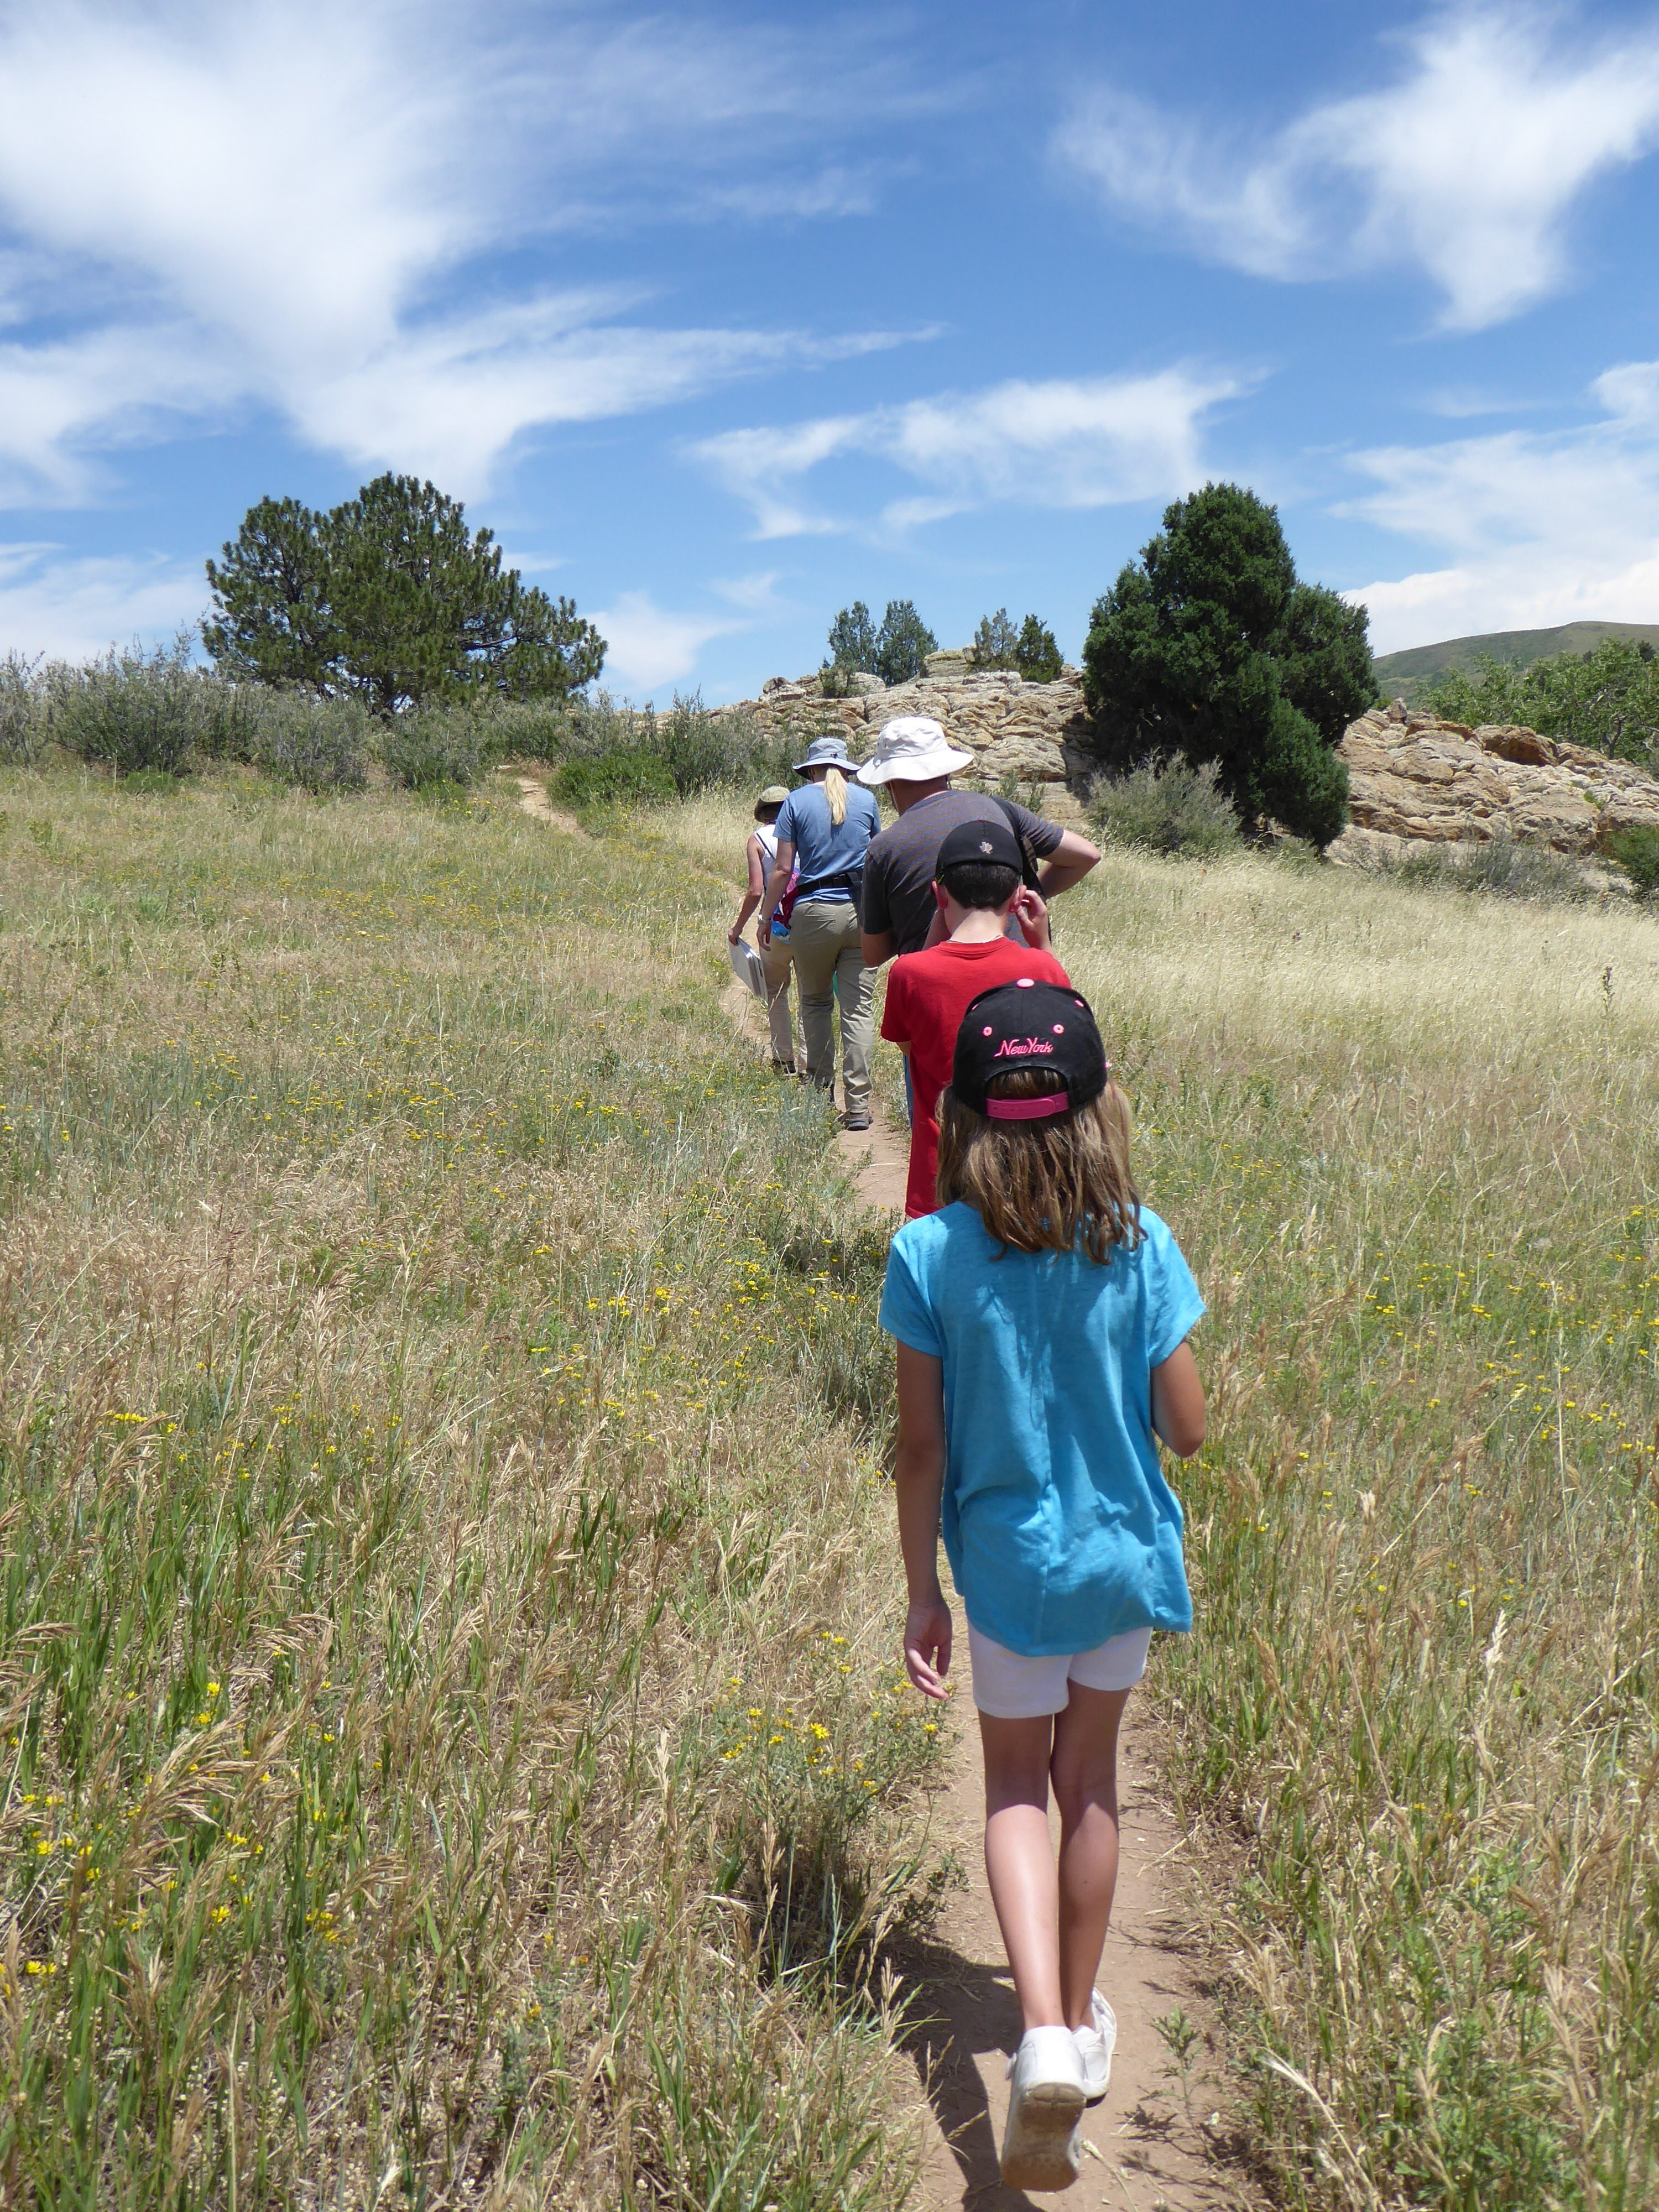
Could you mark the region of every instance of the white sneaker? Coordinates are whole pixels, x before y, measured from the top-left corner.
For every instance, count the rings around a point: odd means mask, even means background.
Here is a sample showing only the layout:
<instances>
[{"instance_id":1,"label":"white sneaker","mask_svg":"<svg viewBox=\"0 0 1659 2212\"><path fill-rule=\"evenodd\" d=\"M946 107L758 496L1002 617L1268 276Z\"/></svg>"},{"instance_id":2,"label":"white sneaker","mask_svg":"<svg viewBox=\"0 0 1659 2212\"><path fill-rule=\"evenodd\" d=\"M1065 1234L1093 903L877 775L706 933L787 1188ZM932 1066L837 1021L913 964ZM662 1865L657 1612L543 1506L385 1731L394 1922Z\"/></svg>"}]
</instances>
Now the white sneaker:
<instances>
[{"instance_id":1,"label":"white sneaker","mask_svg":"<svg viewBox=\"0 0 1659 2212\"><path fill-rule=\"evenodd\" d=\"M1078 2179L1080 2162L1080 2118L1086 2099L1083 2063L1073 2033L1061 2027L1041 2027L1026 2031L1008 2069L1012 2091L1000 2163L1001 2180L1012 2189L1062 2190Z\"/></svg>"},{"instance_id":2,"label":"white sneaker","mask_svg":"<svg viewBox=\"0 0 1659 2212\"><path fill-rule=\"evenodd\" d=\"M1073 2032L1083 2069L1088 2104L1097 2104L1105 2096L1109 2084L1116 2034L1115 2014L1097 1990L1091 1994L1091 2022Z\"/></svg>"}]
</instances>

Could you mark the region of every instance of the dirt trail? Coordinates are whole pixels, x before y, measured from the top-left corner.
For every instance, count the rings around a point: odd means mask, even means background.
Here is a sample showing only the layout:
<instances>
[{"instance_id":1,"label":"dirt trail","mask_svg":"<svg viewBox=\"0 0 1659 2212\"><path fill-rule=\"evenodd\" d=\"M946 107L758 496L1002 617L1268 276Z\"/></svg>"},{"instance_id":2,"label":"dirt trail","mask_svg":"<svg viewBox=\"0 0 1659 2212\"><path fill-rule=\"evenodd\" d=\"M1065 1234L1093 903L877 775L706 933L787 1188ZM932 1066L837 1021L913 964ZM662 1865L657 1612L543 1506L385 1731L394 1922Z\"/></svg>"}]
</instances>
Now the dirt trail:
<instances>
[{"instance_id":1,"label":"dirt trail","mask_svg":"<svg viewBox=\"0 0 1659 2212\"><path fill-rule=\"evenodd\" d=\"M1156 1795L1152 1721L1131 1700L1123 1744L1121 1803L1121 1872L1099 1984L1118 2017L1117 2051L1107 2099L1085 2117L1084 2172L1064 2201L1129 2212L1219 2212L1252 2201L1218 2160L1224 2130L1211 2131L1215 2007L1207 1990L1214 1972L1207 1947L1194 1931L1198 1908L1187 1836ZM927 1943L909 1948L902 1960L915 2027L905 2043L925 2099L926 2154L915 2212L1000 2212L1042 2202L1000 2185L997 2160L1007 2100L1005 2063L1018 2041L1020 2019L981 1864L983 1800L977 1733L964 1682L952 1707L953 1735L931 1812L934 1842L962 1868L966 1885L951 1891ZM892 1214L903 1206L908 1133L893 1129L874 1105L872 1131L836 1139L854 1171L860 1196L873 1211ZM734 981L723 1001L736 1026L765 1055L765 1024L758 1002ZM1194 2030L1184 2093L1171 2046L1155 2024L1180 2012ZM965 1667L966 1634L957 1606L957 1638Z\"/></svg>"},{"instance_id":2,"label":"dirt trail","mask_svg":"<svg viewBox=\"0 0 1659 2212\"><path fill-rule=\"evenodd\" d=\"M951 1738L930 1810L934 1844L953 1856L966 1879L949 1893L926 1942L907 1946L899 1960L914 2025L904 2043L923 2101L926 2153L914 2212L1012 2212L1012 2208L1057 2203L1111 2207L1115 2212L1237 2212L1256 2203L1237 2169L1222 2161L1224 2124L1215 2117L1213 1950L1200 1931L1201 1889L1188 1838L1156 1793L1153 1724L1143 1700L1130 1700L1121 1752L1121 1872L1098 1984L1117 2014L1118 2044L1108 2097L1084 2118L1085 2157L1079 2181L1061 2197L1033 2197L1001 2186L997 2160L1007 2100L1006 2061L1018 2042L1020 2017L982 1871L983 1800L977 1735L964 1682L951 1706ZM903 1206L908 1133L893 1129L873 1103L871 1131L836 1135L866 1206L889 1216ZM762 1006L734 980L722 998L726 1012L761 1058L769 1051ZM580 825L550 807L541 783L520 777L525 810L580 836ZM1157 2023L1179 2013L1195 2032L1184 2074ZM957 1643L965 1668L966 1634L957 1606Z\"/></svg>"},{"instance_id":3,"label":"dirt trail","mask_svg":"<svg viewBox=\"0 0 1659 2212\"><path fill-rule=\"evenodd\" d=\"M550 800L545 785L541 779L526 775L519 775L514 780L520 794L520 807L525 812L578 840L588 841L588 833L574 816L554 807Z\"/></svg>"}]
</instances>

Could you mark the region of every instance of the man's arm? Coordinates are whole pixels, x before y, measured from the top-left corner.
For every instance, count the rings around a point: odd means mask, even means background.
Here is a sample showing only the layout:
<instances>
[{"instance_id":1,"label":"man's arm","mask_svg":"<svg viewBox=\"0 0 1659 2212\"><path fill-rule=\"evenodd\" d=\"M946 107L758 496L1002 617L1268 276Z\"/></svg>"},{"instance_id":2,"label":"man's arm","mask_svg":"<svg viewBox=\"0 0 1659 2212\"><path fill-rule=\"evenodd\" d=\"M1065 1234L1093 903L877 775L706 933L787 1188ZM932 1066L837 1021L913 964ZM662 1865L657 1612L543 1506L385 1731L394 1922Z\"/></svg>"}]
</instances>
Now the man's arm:
<instances>
[{"instance_id":1,"label":"man's arm","mask_svg":"<svg viewBox=\"0 0 1659 2212\"><path fill-rule=\"evenodd\" d=\"M861 932L860 939L861 957L865 965L872 969L878 968L894 957L896 949L891 930L884 930L878 933Z\"/></svg>"},{"instance_id":2,"label":"man's arm","mask_svg":"<svg viewBox=\"0 0 1659 2212\"><path fill-rule=\"evenodd\" d=\"M1058 844L1039 868L1037 887L1046 901L1081 880L1098 862L1102 855L1096 846L1073 830L1064 830Z\"/></svg>"}]
</instances>

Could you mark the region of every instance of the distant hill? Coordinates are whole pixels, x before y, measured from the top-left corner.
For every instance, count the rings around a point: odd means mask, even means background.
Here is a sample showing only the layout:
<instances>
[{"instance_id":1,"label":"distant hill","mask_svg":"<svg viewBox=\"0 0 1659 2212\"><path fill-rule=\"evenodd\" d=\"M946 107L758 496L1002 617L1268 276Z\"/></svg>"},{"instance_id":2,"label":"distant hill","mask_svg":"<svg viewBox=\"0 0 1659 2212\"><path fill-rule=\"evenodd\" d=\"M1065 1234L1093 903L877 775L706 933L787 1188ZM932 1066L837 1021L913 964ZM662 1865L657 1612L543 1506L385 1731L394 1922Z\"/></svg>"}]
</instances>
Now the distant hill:
<instances>
[{"instance_id":1,"label":"distant hill","mask_svg":"<svg viewBox=\"0 0 1659 2212\"><path fill-rule=\"evenodd\" d=\"M1659 647L1659 625L1585 620L1554 628L1492 633L1455 639L1377 657L1375 665L1380 687L1387 698L1401 697L1413 707L1434 678L1449 671L1474 672L1481 657L1520 667L1564 652L1588 652L1607 637L1649 641Z\"/></svg>"}]
</instances>

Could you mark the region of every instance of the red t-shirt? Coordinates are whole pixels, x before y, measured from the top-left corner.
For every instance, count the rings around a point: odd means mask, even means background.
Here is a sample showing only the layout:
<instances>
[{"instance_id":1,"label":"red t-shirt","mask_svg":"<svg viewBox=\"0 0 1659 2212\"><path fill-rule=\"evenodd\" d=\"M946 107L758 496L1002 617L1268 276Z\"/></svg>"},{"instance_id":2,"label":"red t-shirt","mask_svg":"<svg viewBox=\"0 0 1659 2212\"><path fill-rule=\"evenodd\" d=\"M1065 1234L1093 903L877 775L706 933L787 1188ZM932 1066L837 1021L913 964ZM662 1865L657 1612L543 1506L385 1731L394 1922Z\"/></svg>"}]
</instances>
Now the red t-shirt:
<instances>
[{"instance_id":1,"label":"red t-shirt","mask_svg":"<svg viewBox=\"0 0 1659 2212\"><path fill-rule=\"evenodd\" d=\"M881 1033L890 1042L908 1045L915 1101L906 1203L907 1218L937 1211L935 1187L939 1133L938 1100L951 1079L957 1037L966 1007L981 991L1024 978L1070 987L1067 974L1052 955L1004 939L981 943L946 942L921 951L900 957L894 963L888 983Z\"/></svg>"}]
</instances>

